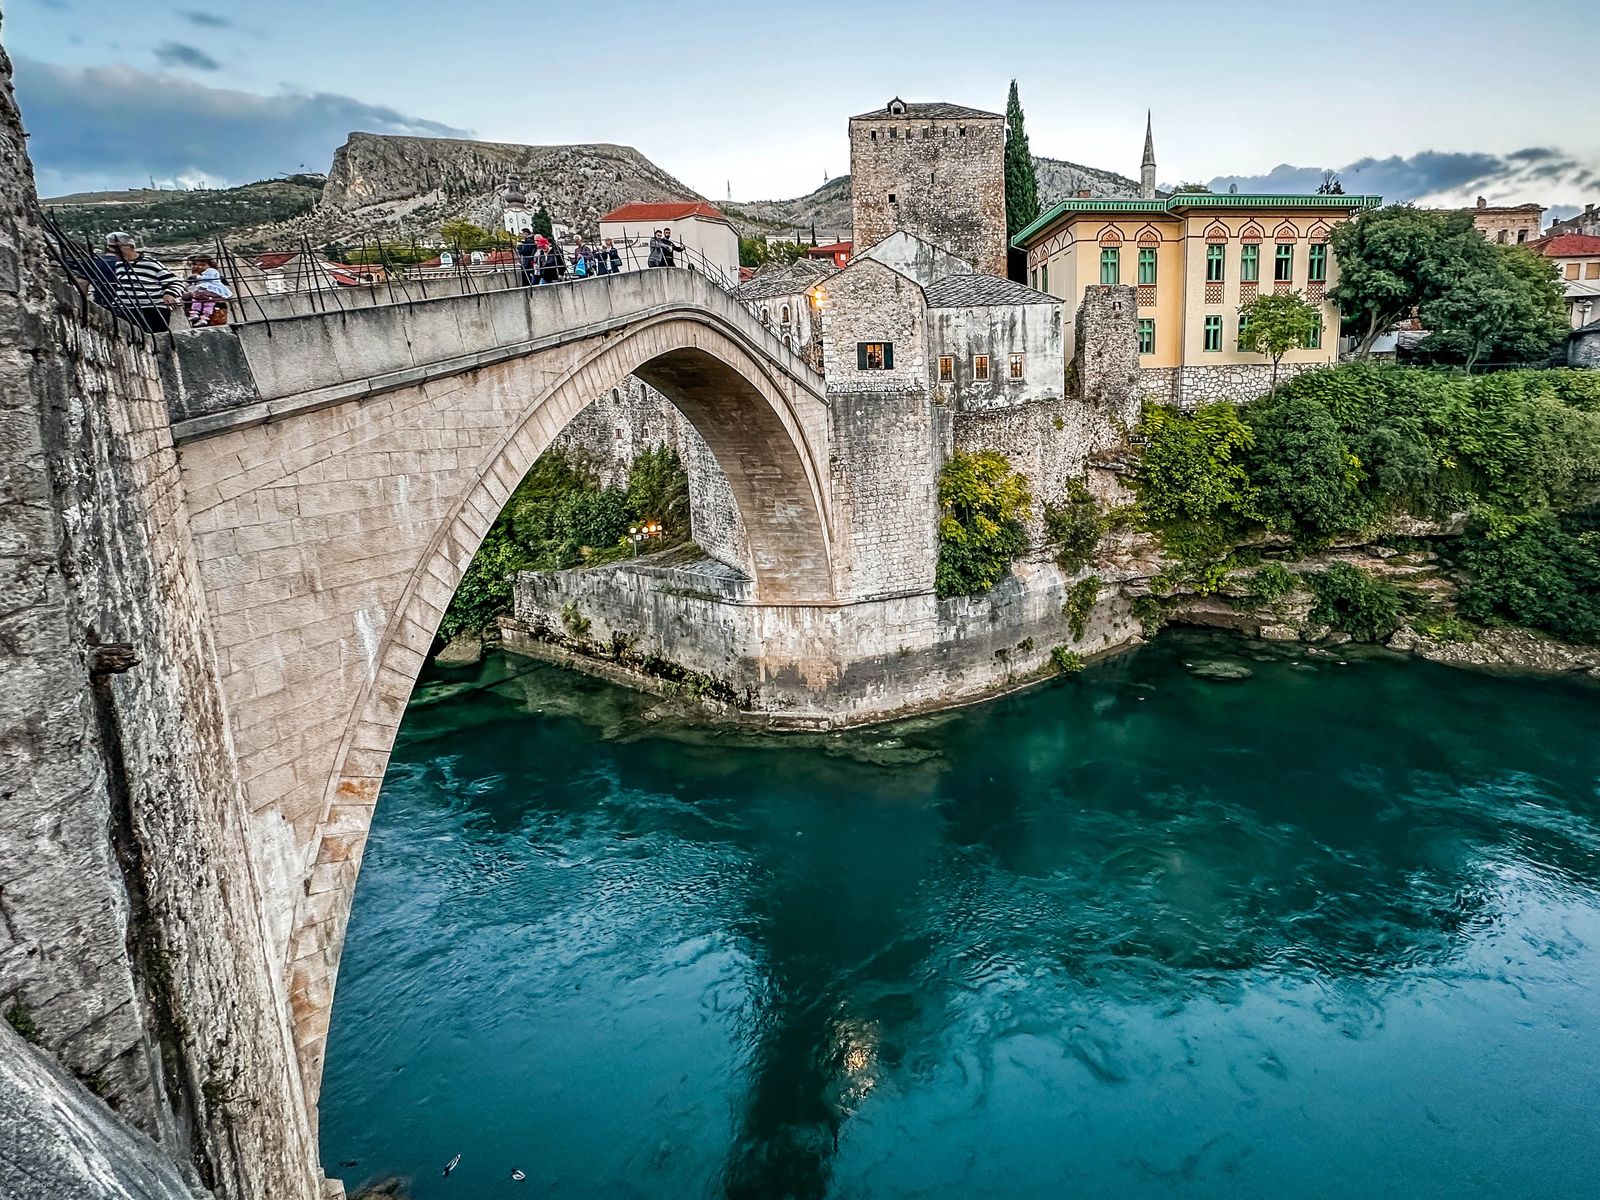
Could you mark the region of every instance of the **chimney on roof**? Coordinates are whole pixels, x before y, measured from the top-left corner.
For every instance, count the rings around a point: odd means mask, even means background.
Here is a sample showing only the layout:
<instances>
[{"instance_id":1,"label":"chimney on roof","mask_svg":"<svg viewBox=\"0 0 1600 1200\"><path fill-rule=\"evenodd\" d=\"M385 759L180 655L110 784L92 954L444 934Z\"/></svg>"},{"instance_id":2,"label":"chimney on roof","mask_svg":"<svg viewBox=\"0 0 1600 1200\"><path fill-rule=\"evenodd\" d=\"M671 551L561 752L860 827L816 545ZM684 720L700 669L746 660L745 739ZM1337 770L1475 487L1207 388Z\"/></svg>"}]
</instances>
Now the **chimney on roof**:
<instances>
[{"instance_id":1,"label":"chimney on roof","mask_svg":"<svg viewBox=\"0 0 1600 1200\"><path fill-rule=\"evenodd\" d=\"M1477 206L1479 209L1483 209L1487 206L1485 197L1481 196L1477 196Z\"/></svg>"}]
</instances>

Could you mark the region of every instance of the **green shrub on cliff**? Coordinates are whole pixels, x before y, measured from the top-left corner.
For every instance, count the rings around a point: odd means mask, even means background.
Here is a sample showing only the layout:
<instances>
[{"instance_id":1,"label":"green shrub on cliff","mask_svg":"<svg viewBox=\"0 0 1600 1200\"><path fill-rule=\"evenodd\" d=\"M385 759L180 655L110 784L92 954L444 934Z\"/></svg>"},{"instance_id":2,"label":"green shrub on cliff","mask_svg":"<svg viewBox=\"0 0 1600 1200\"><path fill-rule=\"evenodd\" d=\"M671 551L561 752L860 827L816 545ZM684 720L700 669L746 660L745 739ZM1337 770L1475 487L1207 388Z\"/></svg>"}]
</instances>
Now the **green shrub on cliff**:
<instances>
[{"instance_id":1,"label":"green shrub on cliff","mask_svg":"<svg viewBox=\"0 0 1600 1200\"><path fill-rule=\"evenodd\" d=\"M1317 600L1309 616L1312 623L1325 625L1359 639L1375 641L1385 638L1400 626L1404 611L1404 597L1395 586L1349 564L1335 563L1322 571L1308 574L1303 577Z\"/></svg>"},{"instance_id":2,"label":"green shrub on cliff","mask_svg":"<svg viewBox=\"0 0 1600 1200\"><path fill-rule=\"evenodd\" d=\"M476 634L490 626L498 614L509 609L512 599L512 574L528 565L527 553L502 523L497 523L488 534L466 570L441 622L439 635L449 641L463 634Z\"/></svg>"},{"instance_id":3,"label":"green shrub on cliff","mask_svg":"<svg viewBox=\"0 0 1600 1200\"><path fill-rule=\"evenodd\" d=\"M1026 476L1012 470L1009 458L995 450L954 454L939 473L938 496L942 514L939 523L939 551L936 572L936 592L941 598L980 593L996 585L1027 544L1024 523L1030 514L1032 500Z\"/></svg>"},{"instance_id":4,"label":"green shrub on cliff","mask_svg":"<svg viewBox=\"0 0 1600 1200\"><path fill-rule=\"evenodd\" d=\"M1254 439L1237 406L1221 401L1186 413L1163 406L1147 406L1137 433L1146 439L1136 482L1141 519L1145 527L1158 534L1166 551L1181 559L1193 561L1220 558L1255 519L1255 491L1244 464L1244 455Z\"/></svg>"},{"instance_id":5,"label":"green shrub on cliff","mask_svg":"<svg viewBox=\"0 0 1600 1200\"><path fill-rule=\"evenodd\" d=\"M1547 514L1521 523L1495 537L1487 527L1474 527L1462 541L1455 557L1470 575L1458 602L1463 615L1482 623L1510 623L1543 630L1565 640L1589 644L1600 643L1600 531L1594 518L1560 520Z\"/></svg>"},{"instance_id":6,"label":"green shrub on cliff","mask_svg":"<svg viewBox=\"0 0 1600 1200\"><path fill-rule=\"evenodd\" d=\"M1295 397L1250 411L1246 417L1253 438L1243 457L1251 481L1256 512L1270 530L1293 535L1301 544L1322 544L1342 533L1360 529L1370 518L1370 510L1359 494L1357 480L1359 461L1351 452L1333 415L1322 405L1307 398Z\"/></svg>"},{"instance_id":7,"label":"green shrub on cliff","mask_svg":"<svg viewBox=\"0 0 1600 1200\"><path fill-rule=\"evenodd\" d=\"M1108 524L1094 496L1081 480L1069 479L1059 501L1045 504L1044 522L1047 539L1059 546L1056 561L1066 571L1075 572L1088 565Z\"/></svg>"}]
</instances>

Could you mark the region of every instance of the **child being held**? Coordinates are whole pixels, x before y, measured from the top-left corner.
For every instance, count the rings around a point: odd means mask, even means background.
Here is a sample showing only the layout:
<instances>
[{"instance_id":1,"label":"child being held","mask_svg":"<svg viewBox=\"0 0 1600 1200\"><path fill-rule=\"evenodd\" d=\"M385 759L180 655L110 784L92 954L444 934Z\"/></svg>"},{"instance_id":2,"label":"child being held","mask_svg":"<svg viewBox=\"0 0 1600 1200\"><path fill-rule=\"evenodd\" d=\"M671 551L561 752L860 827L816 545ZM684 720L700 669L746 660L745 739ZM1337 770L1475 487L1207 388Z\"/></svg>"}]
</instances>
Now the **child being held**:
<instances>
[{"instance_id":1,"label":"child being held","mask_svg":"<svg viewBox=\"0 0 1600 1200\"><path fill-rule=\"evenodd\" d=\"M190 274L186 284L185 295L189 301L187 311L191 327L199 327L222 323L226 320L225 301L231 298L231 291L224 282L212 259L204 255L195 255L188 260ZM223 310L220 320L218 314L219 306Z\"/></svg>"}]
</instances>

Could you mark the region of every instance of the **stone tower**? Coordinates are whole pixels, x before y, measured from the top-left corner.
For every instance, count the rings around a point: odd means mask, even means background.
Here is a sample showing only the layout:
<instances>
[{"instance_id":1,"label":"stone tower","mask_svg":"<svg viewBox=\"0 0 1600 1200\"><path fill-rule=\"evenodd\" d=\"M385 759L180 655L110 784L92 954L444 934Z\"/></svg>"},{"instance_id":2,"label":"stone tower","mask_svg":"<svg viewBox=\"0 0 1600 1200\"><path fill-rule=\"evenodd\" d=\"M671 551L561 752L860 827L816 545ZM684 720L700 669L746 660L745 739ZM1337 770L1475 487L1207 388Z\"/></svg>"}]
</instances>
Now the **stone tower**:
<instances>
[{"instance_id":1,"label":"stone tower","mask_svg":"<svg viewBox=\"0 0 1600 1200\"><path fill-rule=\"evenodd\" d=\"M1153 138L1151 111L1147 109L1147 124L1141 168L1141 179L1140 196L1146 199L1154 199L1156 195L1156 165Z\"/></svg>"},{"instance_id":2,"label":"stone tower","mask_svg":"<svg viewBox=\"0 0 1600 1200\"><path fill-rule=\"evenodd\" d=\"M853 237L858 252L901 230L939 246L974 264L980 271L1001 276L1006 275L1006 221L1004 175L1004 116L948 103L912 103L896 98L882 109L849 119L851 160Z\"/></svg>"}]
</instances>

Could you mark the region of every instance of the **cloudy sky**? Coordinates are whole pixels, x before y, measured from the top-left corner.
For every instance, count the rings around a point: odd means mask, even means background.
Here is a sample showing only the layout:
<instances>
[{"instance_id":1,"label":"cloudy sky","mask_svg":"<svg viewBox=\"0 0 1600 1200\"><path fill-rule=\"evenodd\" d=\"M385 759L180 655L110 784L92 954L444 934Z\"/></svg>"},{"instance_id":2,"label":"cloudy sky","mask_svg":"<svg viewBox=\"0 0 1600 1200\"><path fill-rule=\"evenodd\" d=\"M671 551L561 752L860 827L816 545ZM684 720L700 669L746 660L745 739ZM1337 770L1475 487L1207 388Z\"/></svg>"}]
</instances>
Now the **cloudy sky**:
<instances>
[{"instance_id":1,"label":"cloudy sky","mask_svg":"<svg viewBox=\"0 0 1600 1200\"><path fill-rule=\"evenodd\" d=\"M921 0L913 5L827 0L796 7L713 0L686 7L617 0L589 9L533 0L457 0L411 5L373 0L209 0L6 0L3 27L42 194L156 183L236 183L302 169L326 170L333 150L352 129L538 143L600 141L628 143L705 195L749 199L797 196L848 170L845 119L898 95L1002 109L1009 78L1018 77L1034 152L1136 175L1146 106L1154 108L1161 181L1200 180L1272 190L1304 189L1333 167L1350 190L1432 202L1537 202L1565 209L1600 196L1600 121L1582 119L1587 100L1573 87L1594 28L1589 0L1543 0L1536 22L1488 0L1346 0L1338 6L1240 0L1223 5L1155 0L1122 10L1070 0Z\"/></svg>"}]
</instances>

